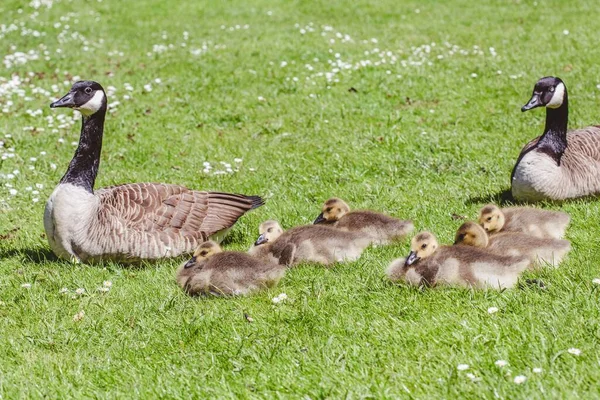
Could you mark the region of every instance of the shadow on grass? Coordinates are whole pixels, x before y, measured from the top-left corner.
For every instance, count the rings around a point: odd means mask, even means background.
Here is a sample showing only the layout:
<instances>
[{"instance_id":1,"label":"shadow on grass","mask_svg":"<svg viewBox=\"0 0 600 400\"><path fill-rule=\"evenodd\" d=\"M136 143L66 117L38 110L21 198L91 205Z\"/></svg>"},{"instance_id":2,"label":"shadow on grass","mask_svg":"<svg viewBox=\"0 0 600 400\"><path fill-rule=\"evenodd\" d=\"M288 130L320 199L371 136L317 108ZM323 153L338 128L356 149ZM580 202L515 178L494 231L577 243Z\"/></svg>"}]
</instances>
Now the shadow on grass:
<instances>
[{"instance_id":1,"label":"shadow on grass","mask_svg":"<svg viewBox=\"0 0 600 400\"><path fill-rule=\"evenodd\" d=\"M20 258L24 262L28 262L36 264L44 264L48 262L53 262L59 260L54 254L51 250L43 248L21 248L19 249L9 249L0 251L0 260L11 257L16 257Z\"/></svg>"},{"instance_id":2,"label":"shadow on grass","mask_svg":"<svg viewBox=\"0 0 600 400\"><path fill-rule=\"evenodd\" d=\"M497 204L503 206L510 204L518 203L512 196L511 189L506 189L498 192L485 195L481 196L473 196L466 200L466 204L473 205L471 204L492 203Z\"/></svg>"}]
</instances>

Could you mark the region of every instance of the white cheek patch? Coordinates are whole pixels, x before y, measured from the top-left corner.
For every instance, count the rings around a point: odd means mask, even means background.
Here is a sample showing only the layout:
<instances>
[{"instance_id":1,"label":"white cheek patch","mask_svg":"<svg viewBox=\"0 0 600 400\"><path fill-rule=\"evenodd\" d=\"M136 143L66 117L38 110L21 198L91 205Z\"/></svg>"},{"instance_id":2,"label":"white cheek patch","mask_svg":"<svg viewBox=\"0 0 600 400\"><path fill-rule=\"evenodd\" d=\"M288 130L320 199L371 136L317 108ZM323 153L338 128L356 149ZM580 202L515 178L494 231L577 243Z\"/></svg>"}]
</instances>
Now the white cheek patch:
<instances>
[{"instance_id":1,"label":"white cheek patch","mask_svg":"<svg viewBox=\"0 0 600 400\"><path fill-rule=\"evenodd\" d=\"M89 116L97 112L102 106L104 98L104 94L102 90L97 90L93 97L87 102L81 106L74 109L78 110L85 116Z\"/></svg>"},{"instance_id":2,"label":"white cheek patch","mask_svg":"<svg viewBox=\"0 0 600 400\"><path fill-rule=\"evenodd\" d=\"M554 94L551 99L549 103L545 106L553 109L560 107L563 103L564 99L565 87L563 83L560 83L556 86Z\"/></svg>"}]
</instances>

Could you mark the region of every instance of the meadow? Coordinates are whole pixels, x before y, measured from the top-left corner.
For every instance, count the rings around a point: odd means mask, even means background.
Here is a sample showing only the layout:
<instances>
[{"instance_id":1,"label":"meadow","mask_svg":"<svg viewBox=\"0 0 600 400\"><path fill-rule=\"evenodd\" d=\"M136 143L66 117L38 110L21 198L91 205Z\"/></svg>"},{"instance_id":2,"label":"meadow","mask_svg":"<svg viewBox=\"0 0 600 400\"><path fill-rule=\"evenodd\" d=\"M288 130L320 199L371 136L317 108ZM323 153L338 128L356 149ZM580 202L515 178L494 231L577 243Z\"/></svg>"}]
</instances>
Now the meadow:
<instances>
[{"instance_id":1,"label":"meadow","mask_svg":"<svg viewBox=\"0 0 600 400\"><path fill-rule=\"evenodd\" d=\"M289 271L278 287L247 298L189 298L175 285L174 274L182 258L131 268L116 264L78 265L56 259L49 249L42 224L44 203L68 166L78 140L80 121L70 110L50 110L49 103L66 93L76 79L100 81L110 97L97 187L143 181L178 183L191 188L263 195L268 203L240 219L225 242L226 249L245 250L255 241L259 222L274 217L286 227L313 222L325 198L339 196L356 208L370 208L415 221L416 230L434 231L442 243L450 243L460 223L452 214L474 218L482 205L503 200L512 168L522 146L543 131L544 110L520 113L537 79L548 74L562 77L569 91L572 128L600 123L600 49L597 45L597 2L583 0L381 1L180 1L139 0L135 4L111 0L3 0L0 4L0 290L0 398L529 398L600 398L600 296L598 200L590 199L535 205L569 212L573 219L567 234L574 248L559 269L527 273L526 277L544 281L545 288L528 285L502 292L444 288L425 290L389 283L383 272L391 260L409 253L408 241L387 247L369 248L358 261L327 268L302 265ZM288 297L280 303L271 300L282 292Z\"/></svg>"}]
</instances>

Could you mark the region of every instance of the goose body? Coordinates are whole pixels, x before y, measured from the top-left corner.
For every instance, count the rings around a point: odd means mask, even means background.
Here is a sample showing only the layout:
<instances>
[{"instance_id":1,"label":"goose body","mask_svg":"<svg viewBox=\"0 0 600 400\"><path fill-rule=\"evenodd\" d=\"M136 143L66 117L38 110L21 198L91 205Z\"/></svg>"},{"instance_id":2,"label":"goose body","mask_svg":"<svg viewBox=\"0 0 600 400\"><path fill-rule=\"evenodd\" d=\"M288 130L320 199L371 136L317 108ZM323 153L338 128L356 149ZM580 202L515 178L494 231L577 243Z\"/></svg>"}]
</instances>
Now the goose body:
<instances>
[{"instance_id":1,"label":"goose body","mask_svg":"<svg viewBox=\"0 0 600 400\"><path fill-rule=\"evenodd\" d=\"M547 210L525 207L500 208L492 204L483 207L480 211L479 222L488 234L492 236L500 232L519 232L540 238L559 239L563 238L570 221L570 216L565 212Z\"/></svg>"},{"instance_id":2,"label":"goose body","mask_svg":"<svg viewBox=\"0 0 600 400\"><path fill-rule=\"evenodd\" d=\"M360 232L346 232L328 226L314 225L298 226L284 231L276 221L265 221L259 228L260 235L254 246L250 249L249 253L261 257L268 257L277 259L279 263L291 266L303 262L313 262L326 265L338 262L354 261L359 258L365 248L371 244L372 238Z\"/></svg>"},{"instance_id":3,"label":"goose body","mask_svg":"<svg viewBox=\"0 0 600 400\"><path fill-rule=\"evenodd\" d=\"M216 242L208 241L199 246L190 260L181 265L177 272L177 283L185 292L191 295L246 295L267 288L275 286L285 274L286 267L254 257L242 252L228 251L223 252Z\"/></svg>"},{"instance_id":4,"label":"goose body","mask_svg":"<svg viewBox=\"0 0 600 400\"><path fill-rule=\"evenodd\" d=\"M600 126L592 126L567 132L568 118L568 97L566 87L560 78L546 77L539 80L534 89L531 100L521 109L525 111L542 106L546 106L546 123L543 135L531 141L522 149L511 175L511 190L514 198L522 201L562 200L592 195L600 193Z\"/></svg>"},{"instance_id":5,"label":"goose body","mask_svg":"<svg viewBox=\"0 0 600 400\"><path fill-rule=\"evenodd\" d=\"M388 244L395 241L403 239L407 234L413 231L414 227L412 221L406 220L401 220L378 212L367 210L350 210L350 207L343 200L336 198L330 198L323 205L321 214L315 219L314 224L327 224L341 230L353 232L362 232L372 237L375 244Z\"/></svg>"},{"instance_id":6,"label":"goose body","mask_svg":"<svg viewBox=\"0 0 600 400\"><path fill-rule=\"evenodd\" d=\"M479 225L473 222L466 222L457 230L455 241L455 245L465 245L483 248L495 254L519 257L527 257L530 261L531 268L541 264L546 264L557 267L565 256L570 250L571 246L569 240L559 239L547 239L535 237L527 234L515 232L509 232L499 233L489 237L483 228Z\"/></svg>"},{"instance_id":7,"label":"goose body","mask_svg":"<svg viewBox=\"0 0 600 400\"><path fill-rule=\"evenodd\" d=\"M411 252L408 257L394 260L389 266L386 272L391 281L403 281L411 285L419 286L423 285L430 286L443 285L465 287L502 289L515 287L521 273L526 270L530 261L524 257L501 256L490 253L482 249L466 246L438 246L436 237L428 232L423 232L414 237L411 246Z\"/></svg>"},{"instance_id":8,"label":"goose body","mask_svg":"<svg viewBox=\"0 0 600 400\"><path fill-rule=\"evenodd\" d=\"M82 112L83 118L80 142L68 169L46 204L44 215L44 226L51 249L60 258L91 262L103 260L112 260L120 262L132 262L172 257L191 252L201 243L212 237L220 239L237 220L244 213L263 204L261 197L214 192L194 191L182 186L156 183L137 183L114 186L93 190L98 170L106 109L106 94L98 83L90 81L81 81L74 84L70 92L51 106L74 108Z\"/></svg>"}]
</instances>

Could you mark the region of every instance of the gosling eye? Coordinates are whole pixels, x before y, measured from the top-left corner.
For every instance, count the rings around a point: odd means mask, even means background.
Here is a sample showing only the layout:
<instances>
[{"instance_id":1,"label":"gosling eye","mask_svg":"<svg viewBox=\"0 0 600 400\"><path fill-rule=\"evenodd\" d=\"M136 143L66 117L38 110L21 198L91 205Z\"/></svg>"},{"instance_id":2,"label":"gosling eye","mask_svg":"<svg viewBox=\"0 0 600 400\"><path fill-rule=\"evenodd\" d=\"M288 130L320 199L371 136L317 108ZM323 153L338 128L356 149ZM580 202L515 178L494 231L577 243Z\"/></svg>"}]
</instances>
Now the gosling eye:
<instances>
[{"instance_id":1,"label":"gosling eye","mask_svg":"<svg viewBox=\"0 0 600 400\"><path fill-rule=\"evenodd\" d=\"M325 209L325 212L329 213L329 211L330 213L332 209L333 208L329 207Z\"/></svg>"},{"instance_id":2,"label":"gosling eye","mask_svg":"<svg viewBox=\"0 0 600 400\"><path fill-rule=\"evenodd\" d=\"M459 240L463 240L465 236L464 234L459 234L458 236Z\"/></svg>"},{"instance_id":3,"label":"gosling eye","mask_svg":"<svg viewBox=\"0 0 600 400\"><path fill-rule=\"evenodd\" d=\"M267 232L271 233L273 229L274 228L269 228L268 227Z\"/></svg>"},{"instance_id":4,"label":"gosling eye","mask_svg":"<svg viewBox=\"0 0 600 400\"><path fill-rule=\"evenodd\" d=\"M208 252L205 250L204 250L200 252L200 256L206 256Z\"/></svg>"},{"instance_id":5,"label":"gosling eye","mask_svg":"<svg viewBox=\"0 0 600 400\"><path fill-rule=\"evenodd\" d=\"M86 87L84 90L86 94L88 94L92 93L92 88L90 87Z\"/></svg>"},{"instance_id":6,"label":"gosling eye","mask_svg":"<svg viewBox=\"0 0 600 400\"><path fill-rule=\"evenodd\" d=\"M487 218L487 221L491 221L492 219L491 215L490 217Z\"/></svg>"},{"instance_id":7,"label":"gosling eye","mask_svg":"<svg viewBox=\"0 0 600 400\"><path fill-rule=\"evenodd\" d=\"M427 246L427 244L422 244L421 247L421 249L425 249Z\"/></svg>"}]
</instances>

